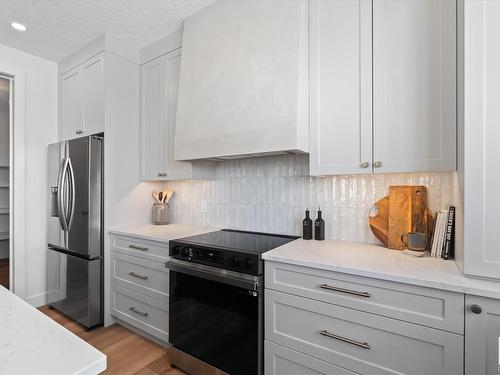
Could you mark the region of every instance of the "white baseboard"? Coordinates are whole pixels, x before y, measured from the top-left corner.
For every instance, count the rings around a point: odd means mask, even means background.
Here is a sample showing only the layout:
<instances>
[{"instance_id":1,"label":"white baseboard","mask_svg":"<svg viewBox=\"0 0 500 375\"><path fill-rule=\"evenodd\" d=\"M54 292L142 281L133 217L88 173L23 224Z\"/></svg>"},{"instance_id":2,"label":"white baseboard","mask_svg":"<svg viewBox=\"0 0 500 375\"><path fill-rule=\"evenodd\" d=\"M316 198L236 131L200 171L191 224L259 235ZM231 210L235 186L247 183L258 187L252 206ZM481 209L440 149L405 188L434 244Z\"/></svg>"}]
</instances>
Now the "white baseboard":
<instances>
[{"instance_id":1,"label":"white baseboard","mask_svg":"<svg viewBox=\"0 0 500 375\"><path fill-rule=\"evenodd\" d=\"M27 302L33 306L35 307L39 307L45 305L47 300L47 292L41 292L43 293L36 294L25 298L26 302Z\"/></svg>"}]
</instances>

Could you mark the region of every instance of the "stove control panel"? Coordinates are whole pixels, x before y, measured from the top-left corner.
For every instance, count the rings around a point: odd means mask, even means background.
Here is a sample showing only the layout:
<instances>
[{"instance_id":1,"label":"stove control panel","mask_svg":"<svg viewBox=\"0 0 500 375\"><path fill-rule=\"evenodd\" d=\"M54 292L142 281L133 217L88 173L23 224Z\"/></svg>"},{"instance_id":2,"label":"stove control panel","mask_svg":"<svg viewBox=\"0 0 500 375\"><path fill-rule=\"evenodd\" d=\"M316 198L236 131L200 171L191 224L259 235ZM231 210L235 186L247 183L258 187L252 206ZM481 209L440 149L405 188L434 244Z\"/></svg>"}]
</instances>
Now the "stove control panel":
<instances>
[{"instance_id":1,"label":"stove control panel","mask_svg":"<svg viewBox=\"0 0 500 375\"><path fill-rule=\"evenodd\" d=\"M170 241L169 246L169 255L176 259L202 264L208 265L233 271L254 275L258 275L262 274L262 262L258 254L251 254L225 249L216 249L205 247Z\"/></svg>"}]
</instances>

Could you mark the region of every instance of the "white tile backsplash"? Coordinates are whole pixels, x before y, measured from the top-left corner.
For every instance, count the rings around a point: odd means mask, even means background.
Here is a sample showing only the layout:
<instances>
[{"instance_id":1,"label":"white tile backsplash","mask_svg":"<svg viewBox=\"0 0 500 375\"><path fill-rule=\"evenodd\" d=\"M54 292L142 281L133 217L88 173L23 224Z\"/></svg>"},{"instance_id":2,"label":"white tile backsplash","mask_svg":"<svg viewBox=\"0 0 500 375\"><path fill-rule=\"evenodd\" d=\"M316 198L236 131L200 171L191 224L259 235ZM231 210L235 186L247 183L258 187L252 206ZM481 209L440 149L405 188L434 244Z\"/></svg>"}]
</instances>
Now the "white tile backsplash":
<instances>
[{"instance_id":1,"label":"white tile backsplash","mask_svg":"<svg viewBox=\"0 0 500 375\"><path fill-rule=\"evenodd\" d=\"M317 177L309 177L308 159L307 155L286 155L278 156L233 160L221 162L218 166L215 180L190 181L172 181L165 184L175 192L171 202L171 216L174 223L209 225L230 228L301 235L301 224L306 207L310 209L313 221L316 217L316 210L320 205L326 224L326 238L377 243L368 226L368 213L375 201L388 194L389 185L425 185L428 189L429 205L433 211L445 207L450 203L452 184L452 172L399 174L352 175ZM206 203L206 212L202 212L202 207Z\"/></svg>"}]
</instances>

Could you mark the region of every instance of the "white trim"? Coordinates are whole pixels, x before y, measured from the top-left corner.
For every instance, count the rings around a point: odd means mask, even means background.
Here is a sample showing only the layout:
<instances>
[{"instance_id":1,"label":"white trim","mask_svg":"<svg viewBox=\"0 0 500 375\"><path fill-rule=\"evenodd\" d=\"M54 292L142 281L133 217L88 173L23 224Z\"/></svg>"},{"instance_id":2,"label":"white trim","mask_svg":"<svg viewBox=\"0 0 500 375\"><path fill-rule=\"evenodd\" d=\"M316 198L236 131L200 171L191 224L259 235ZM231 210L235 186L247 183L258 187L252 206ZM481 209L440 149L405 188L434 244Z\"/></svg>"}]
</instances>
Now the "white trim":
<instances>
[{"instance_id":1,"label":"white trim","mask_svg":"<svg viewBox=\"0 0 500 375\"><path fill-rule=\"evenodd\" d=\"M12 87L13 85L11 109L12 113L10 128L10 206L10 239L9 243L10 251L10 288L13 293L24 299L26 295L26 208L25 200L26 182L26 74L24 70L13 67L0 64L0 72L3 74L13 78Z\"/></svg>"}]
</instances>

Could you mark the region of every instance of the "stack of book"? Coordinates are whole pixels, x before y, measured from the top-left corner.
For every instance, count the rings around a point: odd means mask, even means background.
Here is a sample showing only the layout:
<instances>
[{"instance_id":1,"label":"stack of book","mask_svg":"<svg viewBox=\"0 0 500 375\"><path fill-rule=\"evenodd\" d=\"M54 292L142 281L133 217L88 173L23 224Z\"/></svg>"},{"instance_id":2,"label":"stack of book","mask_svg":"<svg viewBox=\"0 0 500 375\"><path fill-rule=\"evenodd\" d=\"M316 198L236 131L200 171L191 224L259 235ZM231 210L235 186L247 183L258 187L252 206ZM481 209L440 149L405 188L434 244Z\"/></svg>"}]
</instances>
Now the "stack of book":
<instances>
[{"instance_id":1,"label":"stack of book","mask_svg":"<svg viewBox=\"0 0 500 375\"><path fill-rule=\"evenodd\" d=\"M451 206L446 210L441 210L437 213L433 235L431 243L431 256L436 258L449 259L454 257L454 245L455 223L455 206Z\"/></svg>"}]
</instances>

